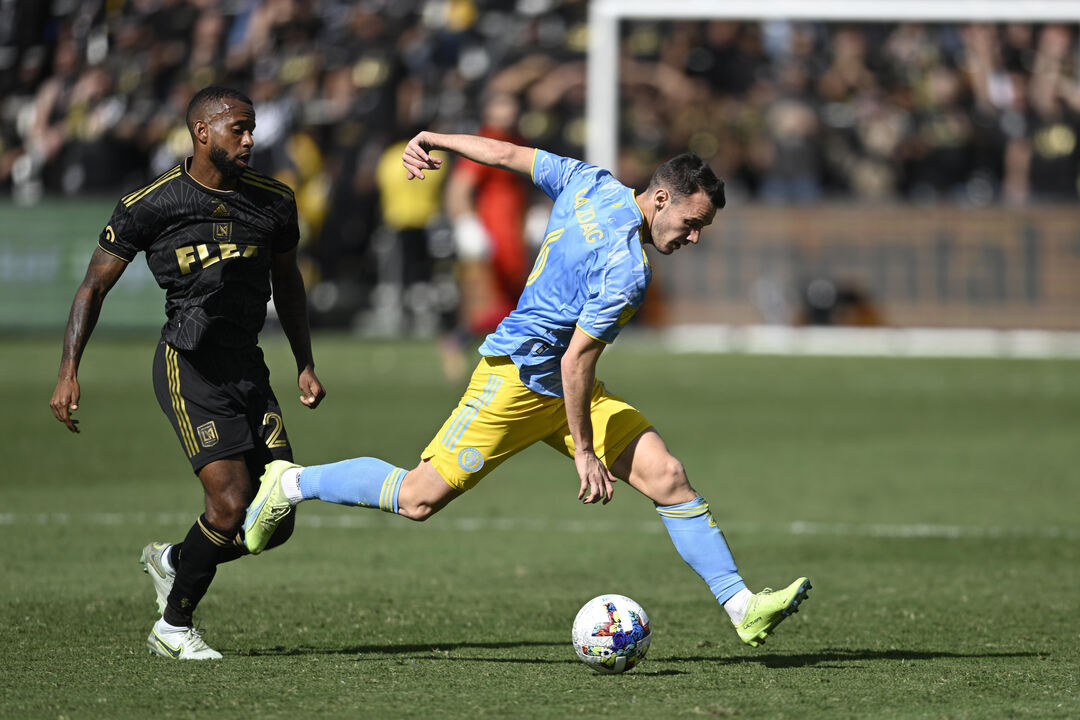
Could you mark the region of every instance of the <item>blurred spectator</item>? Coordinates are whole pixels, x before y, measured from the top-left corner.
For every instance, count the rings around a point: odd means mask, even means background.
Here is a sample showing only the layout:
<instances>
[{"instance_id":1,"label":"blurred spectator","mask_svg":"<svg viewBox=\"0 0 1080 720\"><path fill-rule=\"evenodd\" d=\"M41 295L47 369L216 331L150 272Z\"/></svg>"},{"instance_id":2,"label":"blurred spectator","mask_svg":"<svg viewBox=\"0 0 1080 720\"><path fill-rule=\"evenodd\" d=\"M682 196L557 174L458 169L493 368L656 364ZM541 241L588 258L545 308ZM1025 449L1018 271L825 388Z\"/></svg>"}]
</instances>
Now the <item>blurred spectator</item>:
<instances>
[{"instance_id":1,"label":"blurred spectator","mask_svg":"<svg viewBox=\"0 0 1080 720\"><path fill-rule=\"evenodd\" d=\"M476 297L464 308L463 319L469 334L474 336L490 332L515 306L527 276L529 259L524 237L524 221L527 208L528 186L515 174L460 159L454 166L447 188L447 209L453 223L459 268L469 278L463 278L462 287L481 291L485 297ZM484 122L477 131L477 135L522 144L516 130L519 103L515 96L499 93L488 97L484 104Z\"/></svg>"},{"instance_id":2,"label":"blurred spectator","mask_svg":"<svg viewBox=\"0 0 1080 720\"><path fill-rule=\"evenodd\" d=\"M784 61L777 68L778 78L775 93L766 108L766 120L770 147L763 172L760 194L762 200L774 203L810 203L818 200L822 195L820 158L817 141L820 130L815 98L809 91L809 78L807 70L800 62Z\"/></svg>"},{"instance_id":3,"label":"blurred spectator","mask_svg":"<svg viewBox=\"0 0 1080 720\"><path fill-rule=\"evenodd\" d=\"M448 378L463 377L467 365L462 354L468 343L495 330L501 320L513 310L524 287L530 258L524 237L524 229L529 187L521 176L508 171L489 167L462 158L456 161L447 184L446 208L453 227L457 277L460 300L458 333L447 337L443 349L444 371ZM520 145L524 142L516 132L520 103L515 96L505 92L495 92L486 97L483 103L483 123L475 134Z\"/></svg>"},{"instance_id":4,"label":"blurred spectator","mask_svg":"<svg viewBox=\"0 0 1080 720\"><path fill-rule=\"evenodd\" d=\"M434 171L424 183L410 183L400 161L409 138L391 144L379 158L376 175L383 225L377 237L379 260L379 284L377 288L376 311L387 332L429 336L437 330L442 334L450 333L456 326L457 299L450 268L452 252L445 228L440 239L438 223L443 215L443 184L448 174Z\"/></svg>"},{"instance_id":5,"label":"blurred spectator","mask_svg":"<svg viewBox=\"0 0 1080 720\"><path fill-rule=\"evenodd\" d=\"M803 286L801 294L801 305L795 320L796 325L812 325L816 326L835 325L864 327L879 326L883 323L880 311L870 298L867 292L857 285L849 283L838 283L826 278L813 278Z\"/></svg>"},{"instance_id":6,"label":"blurred spectator","mask_svg":"<svg viewBox=\"0 0 1080 720\"><path fill-rule=\"evenodd\" d=\"M1077 199L1080 180L1080 92L1072 68L1075 40L1074 33L1063 26L1052 25L1041 28L1032 63L1032 71L1027 83L1027 111L1022 120L1022 130L1009 139L1008 158L1013 201L1059 202Z\"/></svg>"}]
</instances>

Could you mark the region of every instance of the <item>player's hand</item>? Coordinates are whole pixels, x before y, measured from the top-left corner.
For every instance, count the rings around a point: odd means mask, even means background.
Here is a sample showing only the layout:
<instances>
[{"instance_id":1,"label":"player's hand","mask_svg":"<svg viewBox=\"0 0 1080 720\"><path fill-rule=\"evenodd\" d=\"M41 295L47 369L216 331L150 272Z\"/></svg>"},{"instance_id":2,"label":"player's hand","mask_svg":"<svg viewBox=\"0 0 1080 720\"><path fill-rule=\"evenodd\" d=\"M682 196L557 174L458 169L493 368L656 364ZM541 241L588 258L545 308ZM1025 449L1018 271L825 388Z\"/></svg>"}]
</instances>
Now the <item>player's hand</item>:
<instances>
[{"instance_id":1,"label":"player's hand","mask_svg":"<svg viewBox=\"0 0 1080 720\"><path fill-rule=\"evenodd\" d=\"M442 160L429 154L432 144L428 133L424 131L416 135L407 145L403 153L402 160L408 176L408 181L417 178L421 180L425 179L424 170L438 170L441 166Z\"/></svg>"},{"instance_id":2,"label":"player's hand","mask_svg":"<svg viewBox=\"0 0 1080 720\"><path fill-rule=\"evenodd\" d=\"M71 416L72 411L77 411L80 397L80 387L76 378L59 379L50 400L50 406L54 416L72 432L77 433L81 432L77 426L79 422Z\"/></svg>"},{"instance_id":3,"label":"player's hand","mask_svg":"<svg viewBox=\"0 0 1080 720\"><path fill-rule=\"evenodd\" d=\"M599 501L606 505L613 497L614 489L613 485L617 480L593 451L584 451L580 450L575 452L574 458L581 482L577 498L587 505Z\"/></svg>"},{"instance_id":4,"label":"player's hand","mask_svg":"<svg viewBox=\"0 0 1080 720\"><path fill-rule=\"evenodd\" d=\"M313 409L317 407L325 396L325 390L312 368L309 366L303 369L300 374L298 380L298 385L301 391L300 402L309 408Z\"/></svg>"}]
</instances>

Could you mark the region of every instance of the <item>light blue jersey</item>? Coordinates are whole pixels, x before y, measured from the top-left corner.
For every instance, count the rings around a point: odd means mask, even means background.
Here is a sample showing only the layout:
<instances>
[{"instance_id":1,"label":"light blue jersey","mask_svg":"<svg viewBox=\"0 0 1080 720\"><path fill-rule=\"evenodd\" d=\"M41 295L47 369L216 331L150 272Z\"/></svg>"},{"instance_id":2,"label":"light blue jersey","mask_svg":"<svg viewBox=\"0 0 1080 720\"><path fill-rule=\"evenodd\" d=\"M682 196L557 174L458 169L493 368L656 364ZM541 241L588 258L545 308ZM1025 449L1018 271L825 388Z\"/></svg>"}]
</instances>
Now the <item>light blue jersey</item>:
<instances>
[{"instance_id":1,"label":"light blue jersey","mask_svg":"<svg viewBox=\"0 0 1080 720\"><path fill-rule=\"evenodd\" d=\"M607 170L537 149L533 158L532 181L555 201L546 230L545 239L515 310L486 338L479 350L483 356L509 356L518 368L522 383L536 392L557 397L563 397L560 362L576 327L604 344L612 342L643 301L652 272L643 250L641 232L645 220L635 201L634 191L618 182Z\"/></svg>"}]
</instances>

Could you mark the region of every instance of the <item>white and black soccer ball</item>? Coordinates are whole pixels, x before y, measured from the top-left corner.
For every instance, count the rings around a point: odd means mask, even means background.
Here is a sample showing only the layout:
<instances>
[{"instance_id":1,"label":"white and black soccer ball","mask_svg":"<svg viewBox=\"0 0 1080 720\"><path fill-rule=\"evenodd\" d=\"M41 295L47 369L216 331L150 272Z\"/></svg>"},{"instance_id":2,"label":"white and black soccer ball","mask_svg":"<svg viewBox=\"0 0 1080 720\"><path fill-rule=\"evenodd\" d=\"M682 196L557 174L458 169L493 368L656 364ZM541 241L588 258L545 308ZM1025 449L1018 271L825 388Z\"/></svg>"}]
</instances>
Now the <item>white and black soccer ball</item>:
<instances>
[{"instance_id":1,"label":"white and black soccer ball","mask_svg":"<svg viewBox=\"0 0 1080 720\"><path fill-rule=\"evenodd\" d=\"M632 668L644 658L651 642L651 630L648 615L640 605L630 598L616 594L605 594L592 599L582 607L575 618L572 631L573 645L580 660L597 672L608 674L620 673Z\"/></svg>"}]
</instances>

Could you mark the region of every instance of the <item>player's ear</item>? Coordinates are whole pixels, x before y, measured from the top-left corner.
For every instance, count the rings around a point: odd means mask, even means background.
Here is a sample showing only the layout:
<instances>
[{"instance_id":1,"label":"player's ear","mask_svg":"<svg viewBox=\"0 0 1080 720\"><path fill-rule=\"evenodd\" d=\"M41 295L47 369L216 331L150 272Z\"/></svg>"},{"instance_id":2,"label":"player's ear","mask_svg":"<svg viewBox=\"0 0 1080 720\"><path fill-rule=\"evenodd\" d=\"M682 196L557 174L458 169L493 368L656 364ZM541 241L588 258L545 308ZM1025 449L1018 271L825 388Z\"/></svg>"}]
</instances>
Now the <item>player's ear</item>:
<instances>
[{"instance_id":1,"label":"player's ear","mask_svg":"<svg viewBox=\"0 0 1080 720\"><path fill-rule=\"evenodd\" d=\"M663 188L658 188L654 191L653 200L656 210L660 210L663 206L669 202L670 198L668 191Z\"/></svg>"},{"instance_id":2,"label":"player's ear","mask_svg":"<svg viewBox=\"0 0 1080 720\"><path fill-rule=\"evenodd\" d=\"M209 129L207 124L201 120L195 120L192 125L192 135L196 142L203 144L207 144L209 140Z\"/></svg>"}]
</instances>

